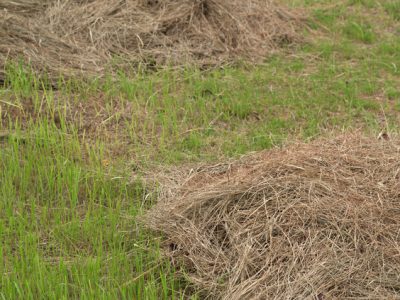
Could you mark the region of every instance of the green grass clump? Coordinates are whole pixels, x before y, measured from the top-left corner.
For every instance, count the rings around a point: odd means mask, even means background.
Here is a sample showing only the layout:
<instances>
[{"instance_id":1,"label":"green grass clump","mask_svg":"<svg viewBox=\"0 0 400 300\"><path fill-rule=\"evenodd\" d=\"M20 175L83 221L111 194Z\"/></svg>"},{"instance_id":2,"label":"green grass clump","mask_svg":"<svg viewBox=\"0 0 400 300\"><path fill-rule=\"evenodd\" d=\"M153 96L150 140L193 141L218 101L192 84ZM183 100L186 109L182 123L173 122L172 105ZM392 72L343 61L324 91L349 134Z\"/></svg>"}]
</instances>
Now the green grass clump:
<instances>
[{"instance_id":1,"label":"green grass clump","mask_svg":"<svg viewBox=\"0 0 400 300\"><path fill-rule=\"evenodd\" d=\"M360 23L353 21L351 21L346 24L344 28L344 32L348 38L358 41L360 41L368 44L372 43L375 39L375 34L372 30L371 26L368 24L364 23Z\"/></svg>"},{"instance_id":2,"label":"green grass clump","mask_svg":"<svg viewBox=\"0 0 400 300\"><path fill-rule=\"evenodd\" d=\"M397 1L387 1L384 5L385 10L394 20L399 21L400 21L400 1L396 0Z\"/></svg>"}]
</instances>

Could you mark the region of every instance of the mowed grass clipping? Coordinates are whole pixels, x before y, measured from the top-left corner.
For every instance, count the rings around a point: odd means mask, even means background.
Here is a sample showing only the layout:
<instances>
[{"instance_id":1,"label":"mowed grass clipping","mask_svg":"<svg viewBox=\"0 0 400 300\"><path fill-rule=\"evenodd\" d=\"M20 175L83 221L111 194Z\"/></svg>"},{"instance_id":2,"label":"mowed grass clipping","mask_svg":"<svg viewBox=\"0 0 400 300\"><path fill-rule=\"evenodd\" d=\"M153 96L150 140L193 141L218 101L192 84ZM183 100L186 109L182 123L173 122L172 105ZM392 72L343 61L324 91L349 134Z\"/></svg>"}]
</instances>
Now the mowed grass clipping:
<instances>
[{"instance_id":1,"label":"mowed grass clipping","mask_svg":"<svg viewBox=\"0 0 400 300\"><path fill-rule=\"evenodd\" d=\"M197 294L185 283L183 272L160 257L159 237L143 230L136 219L157 199L153 188L145 186L136 175L157 165L180 164L198 161L214 161L221 158L239 156L250 151L267 149L293 138L311 139L326 132L359 129L369 131L398 130L400 105L400 54L399 21L396 17L396 2L378 1L299 1L288 4L309 9L314 19L309 26L313 37L294 52L276 54L257 66L250 66L245 63L205 72L189 68L178 70L167 69L151 72L136 69L129 73L121 71L116 80L110 76L103 80L88 82L79 78L59 81L56 85L36 78L27 67L13 61L6 68L7 78L0 92L1 123L0 134L0 265L1 271L0 294L3 299L177 299Z\"/></svg>"},{"instance_id":2,"label":"mowed grass clipping","mask_svg":"<svg viewBox=\"0 0 400 300\"><path fill-rule=\"evenodd\" d=\"M200 66L215 66L244 57L248 60L259 61L276 49L286 45L295 44L301 39L299 33L304 27L304 13L291 10L279 3L266 0L243 1L239 0L204 0L200 1L186 0L176 1L166 0L154 1L134 0L126 2L104 0L88 1L66 1L62 2L51 0L3 0L0 4L0 38L4 41L0 46L0 80L5 78L2 71L6 58L15 58L21 55L38 71L47 70L47 76L54 80L61 74L71 76L82 74L101 77L106 70L125 69L141 63L157 68L161 65L171 64L180 66L184 63Z\"/></svg>"},{"instance_id":3,"label":"mowed grass clipping","mask_svg":"<svg viewBox=\"0 0 400 300\"><path fill-rule=\"evenodd\" d=\"M211 299L398 299L400 289L400 261L397 254L400 247L398 211L400 207L398 185L398 175L400 166L399 141L396 137L379 139L349 133L338 137L332 136L305 143L293 143L283 148L257 152L240 159L192 168L190 172L173 172L174 181L162 178L164 191L156 205L145 215L149 227L166 235L166 241L170 246L166 254L185 265L190 279L201 289L207 290Z\"/></svg>"}]
</instances>

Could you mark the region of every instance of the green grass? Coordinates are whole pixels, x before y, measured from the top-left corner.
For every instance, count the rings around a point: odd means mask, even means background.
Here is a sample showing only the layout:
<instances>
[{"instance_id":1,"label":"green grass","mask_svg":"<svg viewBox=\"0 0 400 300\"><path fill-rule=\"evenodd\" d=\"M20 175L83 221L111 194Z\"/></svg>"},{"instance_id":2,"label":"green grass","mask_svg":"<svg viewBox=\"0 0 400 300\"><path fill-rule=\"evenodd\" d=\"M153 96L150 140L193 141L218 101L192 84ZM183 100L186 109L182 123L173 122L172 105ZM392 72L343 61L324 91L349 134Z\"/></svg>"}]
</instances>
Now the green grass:
<instances>
[{"instance_id":1,"label":"green grass","mask_svg":"<svg viewBox=\"0 0 400 300\"><path fill-rule=\"evenodd\" d=\"M370 44L371 43L375 40L375 35L371 28L371 25L367 23L359 23L352 21L351 21L346 24L344 28L344 32L348 38Z\"/></svg>"},{"instance_id":2,"label":"green grass","mask_svg":"<svg viewBox=\"0 0 400 300\"><path fill-rule=\"evenodd\" d=\"M385 125L394 131L398 130L400 106L400 50L398 1L314 1L298 0L287 2L293 6L307 7L314 19L309 25L319 33L315 36L308 33L307 41L292 54L276 54L257 66L240 65L204 72L191 68L176 70L168 69L155 72L133 71L129 74L119 73L116 81L109 76L102 80L61 79L53 89L47 80L35 77L26 66L16 63L8 65L6 85L0 90L1 127L0 150L0 299L180 299L193 294L181 274L160 255L160 237L145 230L137 219L155 200L151 189L131 176L156 164L168 165L210 161L237 156L251 151L267 149L293 138L310 139L328 132L359 129L376 133Z\"/></svg>"},{"instance_id":3,"label":"green grass","mask_svg":"<svg viewBox=\"0 0 400 300\"><path fill-rule=\"evenodd\" d=\"M133 181L124 174L116 177L116 173L104 169L102 162L102 148L101 144L85 149L72 128L57 128L45 118L37 120L27 126L23 133L18 129L1 145L0 160L0 196L0 226L1 230L0 261L1 283L0 296L4 299L149 299L172 298L179 299L180 282L174 276L174 272L167 262L160 259L158 240L150 237L137 223L135 217L151 204L151 198L144 198L147 194L140 181Z\"/></svg>"},{"instance_id":4,"label":"green grass","mask_svg":"<svg viewBox=\"0 0 400 300\"><path fill-rule=\"evenodd\" d=\"M394 20L399 21L400 21L400 1L398 0L394 0L396 1L386 1L388 2L384 4L384 7L386 11Z\"/></svg>"}]
</instances>

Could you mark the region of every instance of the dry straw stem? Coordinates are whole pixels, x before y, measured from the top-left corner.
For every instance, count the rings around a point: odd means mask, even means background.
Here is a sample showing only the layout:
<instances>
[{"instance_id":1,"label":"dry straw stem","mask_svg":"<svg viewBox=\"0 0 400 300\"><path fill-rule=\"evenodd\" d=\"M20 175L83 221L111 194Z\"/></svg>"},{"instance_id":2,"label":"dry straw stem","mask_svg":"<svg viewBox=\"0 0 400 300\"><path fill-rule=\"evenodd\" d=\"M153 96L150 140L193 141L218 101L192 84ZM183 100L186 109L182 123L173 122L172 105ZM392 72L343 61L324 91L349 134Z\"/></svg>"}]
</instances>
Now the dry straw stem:
<instances>
[{"instance_id":1,"label":"dry straw stem","mask_svg":"<svg viewBox=\"0 0 400 300\"><path fill-rule=\"evenodd\" d=\"M165 253L175 262L183 265L189 279L212 299L400 299L400 139L383 140L359 135L344 135L337 138L317 140L308 144L298 143L279 149L253 154L229 163L202 167L192 170L190 174L166 181L158 204L147 213L144 220L148 227L162 233L166 238Z\"/></svg>"},{"instance_id":2,"label":"dry straw stem","mask_svg":"<svg viewBox=\"0 0 400 300\"><path fill-rule=\"evenodd\" d=\"M7 59L21 57L30 62L35 70L50 72L50 76L85 74L99 76L111 65L122 67L139 63L158 65L170 64L174 65L195 64L202 66L219 64L241 58L258 61L277 48L287 44L291 44L299 40L298 30L302 27L304 16L267 0L253 0L249 1L235 0L68 0L63 1L53 0L38 1L32 0L3 0L0 4L0 69L4 69Z\"/></svg>"}]
</instances>

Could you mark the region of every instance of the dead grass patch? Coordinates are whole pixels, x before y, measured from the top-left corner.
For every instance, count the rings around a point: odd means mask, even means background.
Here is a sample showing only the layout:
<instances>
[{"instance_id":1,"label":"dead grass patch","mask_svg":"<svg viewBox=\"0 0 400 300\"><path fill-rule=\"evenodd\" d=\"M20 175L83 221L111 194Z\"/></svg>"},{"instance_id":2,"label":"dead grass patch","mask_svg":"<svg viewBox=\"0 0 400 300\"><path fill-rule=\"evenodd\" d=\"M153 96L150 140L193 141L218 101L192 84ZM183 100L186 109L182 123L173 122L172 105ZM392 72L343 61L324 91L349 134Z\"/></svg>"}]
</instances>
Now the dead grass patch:
<instances>
[{"instance_id":1,"label":"dead grass patch","mask_svg":"<svg viewBox=\"0 0 400 300\"><path fill-rule=\"evenodd\" d=\"M388 141L357 135L346 135L333 139L322 139L307 144L301 143L274 150L253 154L229 163L195 168L172 176L164 182L159 202L145 217L146 224L151 228L166 235L165 252L173 261L183 265L190 280L212 298L231 299L347 299L352 298L375 299L396 299L400 296L400 140L396 137Z\"/></svg>"},{"instance_id":2,"label":"dead grass patch","mask_svg":"<svg viewBox=\"0 0 400 300\"><path fill-rule=\"evenodd\" d=\"M34 69L48 73L51 78L55 77L81 74L99 76L111 65L122 67L143 63L149 66L170 64L177 65L189 64L206 65L216 65L241 58L248 60L258 61L277 48L300 40L298 32L304 19L304 14L287 9L268 0L239 1L241 0L184 0L180 1L166 0L132 0L128 1L110 0L69 0L65 1L5 0L0 5L0 78L4 76L4 65L8 59L22 57L31 64Z\"/></svg>"}]
</instances>

